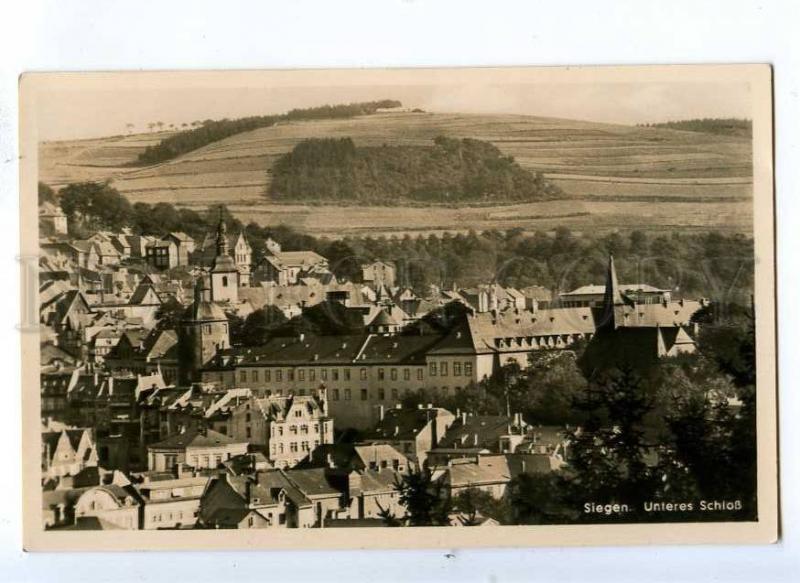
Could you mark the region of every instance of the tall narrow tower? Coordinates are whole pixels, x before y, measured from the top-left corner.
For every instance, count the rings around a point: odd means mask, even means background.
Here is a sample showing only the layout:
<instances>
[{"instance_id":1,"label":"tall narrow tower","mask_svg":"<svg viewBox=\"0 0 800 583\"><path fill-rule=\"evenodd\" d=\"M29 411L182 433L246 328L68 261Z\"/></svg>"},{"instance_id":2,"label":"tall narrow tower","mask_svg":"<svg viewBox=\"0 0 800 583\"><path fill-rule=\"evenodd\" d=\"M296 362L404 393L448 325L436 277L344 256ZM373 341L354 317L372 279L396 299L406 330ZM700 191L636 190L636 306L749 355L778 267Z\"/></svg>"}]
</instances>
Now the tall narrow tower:
<instances>
[{"instance_id":1,"label":"tall narrow tower","mask_svg":"<svg viewBox=\"0 0 800 583\"><path fill-rule=\"evenodd\" d=\"M229 254L227 234L227 229L221 209L220 218L217 230L216 243L216 254L210 271L211 293L211 301L216 302L226 302L234 305L238 303L239 272L233 259Z\"/></svg>"},{"instance_id":2,"label":"tall narrow tower","mask_svg":"<svg viewBox=\"0 0 800 583\"><path fill-rule=\"evenodd\" d=\"M617 329L616 315L617 307L625 305L625 301L619 287L615 266L613 254L610 254L608 261L602 315L599 326L605 329L612 330Z\"/></svg>"},{"instance_id":3,"label":"tall narrow tower","mask_svg":"<svg viewBox=\"0 0 800 583\"><path fill-rule=\"evenodd\" d=\"M178 346L179 356L178 374L179 384L186 385L199 380L199 372L219 351L230 347L229 324L226 316L221 307L209 299L209 291L205 285L203 275L196 281L194 293L194 302L187 309L179 325L179 342Z\"/></svg>"}]
</instances>

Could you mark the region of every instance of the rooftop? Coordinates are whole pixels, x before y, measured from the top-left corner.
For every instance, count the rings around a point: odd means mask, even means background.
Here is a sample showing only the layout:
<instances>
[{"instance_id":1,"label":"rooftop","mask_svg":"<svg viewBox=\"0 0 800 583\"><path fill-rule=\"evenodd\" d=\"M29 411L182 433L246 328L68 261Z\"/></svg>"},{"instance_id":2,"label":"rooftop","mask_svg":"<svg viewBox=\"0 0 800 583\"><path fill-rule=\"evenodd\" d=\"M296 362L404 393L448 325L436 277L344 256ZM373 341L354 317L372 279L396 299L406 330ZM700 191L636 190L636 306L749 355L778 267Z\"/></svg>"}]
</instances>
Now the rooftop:
<instances>
[{"instance_id":1,"label":"rooftop","mask_svg":"<svg viewBox=\"0 0 800 583\"><path fill-rule=\"evenodd\" d=\"M151 449L185 449L191 447L223 447L229 445L243 443L239 442L228 436L210 429L191 429L181 433L175 434L160 442L147 446Z\"/></svg>"}]
</instances>

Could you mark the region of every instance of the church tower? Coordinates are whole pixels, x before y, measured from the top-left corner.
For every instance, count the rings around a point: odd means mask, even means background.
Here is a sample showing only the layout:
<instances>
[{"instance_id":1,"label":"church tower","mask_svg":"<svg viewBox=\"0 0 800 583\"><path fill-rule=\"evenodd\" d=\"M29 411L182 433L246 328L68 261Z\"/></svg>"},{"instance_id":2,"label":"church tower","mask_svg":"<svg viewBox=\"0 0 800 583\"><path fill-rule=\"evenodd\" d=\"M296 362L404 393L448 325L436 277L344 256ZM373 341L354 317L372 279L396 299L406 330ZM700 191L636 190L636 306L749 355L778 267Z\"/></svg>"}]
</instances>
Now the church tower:
<instances>
[{"instance_id":1,"label":"church tower","mask_svg":"<svg viewBox=\"0 0 800 583\"><path fill-rule=\"evenodd\" d=\"M229 253L226 225L220 209L220 218L217 231L216 242L216 254L210 272L211 294L211 302L226 302L234 305L238 304L239 272L233 259Z\"/></svg>"},{"instance_id":2,"label":"church tower","mask_svg":"<svg viewBox=\"0 0 800 583\"><path fill-rule=\"evenodd\" d=\"M179 364L178 379L179 384L186 385L200 380L199 372L219 351L230 347L229 325L227 317L221 308L211 300L202 275L196 282L194 293L194 302L187 309L179 324L178 339Z\"/></svg>"},{"instance_id":3,"label":"church tower","mask_svg":"<svg viewBox=\"0 0 800 583\"><path fill-rule=\"evenodd\" d=\"M619 285L613 255L609 254L602 311L602 315L598 327L609 330L615 330L618 326L616 319L618 310L617 308L626 304L625 299L619 288Z\"/></svg>"}]
</instances>

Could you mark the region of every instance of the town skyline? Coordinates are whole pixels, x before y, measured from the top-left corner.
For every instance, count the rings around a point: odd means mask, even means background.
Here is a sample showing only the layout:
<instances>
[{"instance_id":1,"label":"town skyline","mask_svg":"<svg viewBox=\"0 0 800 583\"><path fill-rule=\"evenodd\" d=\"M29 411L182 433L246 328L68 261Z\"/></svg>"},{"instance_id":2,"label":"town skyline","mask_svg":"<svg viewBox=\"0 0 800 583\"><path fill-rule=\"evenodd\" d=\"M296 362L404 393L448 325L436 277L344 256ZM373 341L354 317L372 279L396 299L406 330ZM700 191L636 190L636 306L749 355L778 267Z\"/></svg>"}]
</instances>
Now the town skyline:
<instances>
[{"instance_id":1,"label":"town skyline","mask_svg":"<svg viewBox=\"0 0 800 583\"><path fill-rule=\"evenodd\" d=\"M758 518L755 331L754 141L763 121L725 115L751 101L747 82L699 79L635 83L618 70L601 83L553 81L536 98L570 111L600 111L615 100L624 116L645 111L662 119L692 102L695 114L679 122L623 126L507 113L531 107L530 84L518 81L508 93L512 71L431 82L424 73L399 96L390 91L402 83L321 77L280 89L296 99L280 115L196 120L182 125L88 142L38 143L39 363L41 529L46 533L82 530L154 530L285 529L461 527L718 522L745 523ZM244 76L204 93L200 77L176 77L160 87L163 101L229 105ZM38 86L39 126L56 127L67 113L46 103L79 88L66 76ZM103 105L94 115L111 120L103 107L133 112L107 88L108 77L93 75L83 95ZM150 75L128 77L119 91L149 107ZM448 114L429 110L435 102L441 107L488 107L494 113ZM263 97L256 77L236 107Z\"/></svg>"}]
</instances>

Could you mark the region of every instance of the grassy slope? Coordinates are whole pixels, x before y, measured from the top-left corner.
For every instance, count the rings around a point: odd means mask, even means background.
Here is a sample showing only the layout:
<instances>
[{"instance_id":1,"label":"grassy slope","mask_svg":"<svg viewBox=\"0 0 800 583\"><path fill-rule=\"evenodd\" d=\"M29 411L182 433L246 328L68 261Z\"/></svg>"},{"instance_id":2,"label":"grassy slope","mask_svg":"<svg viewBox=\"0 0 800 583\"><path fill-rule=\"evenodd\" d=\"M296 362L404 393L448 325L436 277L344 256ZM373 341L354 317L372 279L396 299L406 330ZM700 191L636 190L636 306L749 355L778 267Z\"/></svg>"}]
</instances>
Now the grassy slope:
<instances>
[{"instance_id":1,"label":"grassy slope","mask_svg":"<svg viewBox=\"0 0 800 583\"><path fill-rule=\"evenodd\" d=\"M523 167L544 172L566 192L581 200L565 202L566 211L543 207L540 212L525 207L518 215L534 218L520 224L537 228L550 223L536 218L597 213L602 217L617 217L597 227L615 228L626 223L620 217L649 221L655 226L668 223L694 228L698 212L709 217L710 225L722 222L733 211L737 230L750 222L747 202L728 203L732 208L714 206L723 201L743 200L751 195L751 151L749 139L700 133L511 115L491 115L390 113L351 119L284 123L231 137L157 166L136 169L121 167L159 136L147 135L42 144L40 151L40 178L55 187L76 180L113 178L113 185L134 201L154 202L160 200L198 207L221 201L265 222L276 222L282 218L333 234L359 231L348 224L333 225L328 209L297 209L287 205L273 206L264 197L270 177L264 171L276 157L292 148L300 140L311 137L352 137L358 145L405 144L427 145L437 135L476 138L493 142L506 154L513 155ZM436 227L447 227L453 220L453 213L435 217ZM644 210L638 205L672 199L676 202L664 209L652 204ZM692 201L708 201L699 212ZM618 201L628 199L631 206L627 211Z\"/></svg>"}]
</instances>

